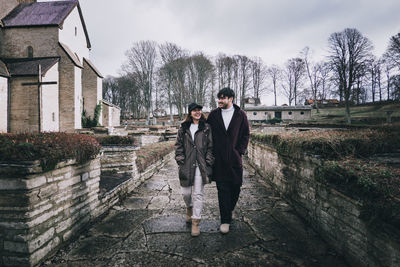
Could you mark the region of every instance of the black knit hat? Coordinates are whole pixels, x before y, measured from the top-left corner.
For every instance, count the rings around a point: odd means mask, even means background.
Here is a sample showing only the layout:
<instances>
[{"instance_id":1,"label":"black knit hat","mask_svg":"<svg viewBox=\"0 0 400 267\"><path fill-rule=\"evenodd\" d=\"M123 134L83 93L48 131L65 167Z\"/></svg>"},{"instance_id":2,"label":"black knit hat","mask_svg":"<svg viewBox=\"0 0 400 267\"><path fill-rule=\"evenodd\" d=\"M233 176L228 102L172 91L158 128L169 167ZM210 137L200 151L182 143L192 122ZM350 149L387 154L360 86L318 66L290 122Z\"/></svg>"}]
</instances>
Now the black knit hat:
<instances>
[{"instance_id":1,"label":"black knit hat","mask_svg":"<svg viewBox=\"0 0 400 267\"><path fill-rule=\"evenodd\" d=\"M188 105L188 111L190 115L191 111L197 108L203 109L202 108L204 107L196 103L192 103Z\"/></svg>"}]
</instances>

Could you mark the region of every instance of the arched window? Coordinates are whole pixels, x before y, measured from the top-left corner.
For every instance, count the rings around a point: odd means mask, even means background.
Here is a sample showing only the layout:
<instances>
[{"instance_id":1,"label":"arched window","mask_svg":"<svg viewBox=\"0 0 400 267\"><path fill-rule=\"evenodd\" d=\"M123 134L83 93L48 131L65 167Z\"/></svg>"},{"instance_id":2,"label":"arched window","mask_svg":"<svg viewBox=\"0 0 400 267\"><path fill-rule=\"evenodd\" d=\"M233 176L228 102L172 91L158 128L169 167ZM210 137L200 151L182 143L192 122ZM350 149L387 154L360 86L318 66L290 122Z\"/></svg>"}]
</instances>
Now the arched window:
<instances>
[{"instance_id":1,"label":"arched window","mask_svg":"<svg viewBox=\"0 0 400 267\"><path fill-rule=\"evenodd\" d=\"M302 111L299 113L302 115L304 115L304 112Z\"/></svg>"},{"instance_id":2,"label":"arched window","mask_svg":"<svg viewBox=\"0 0 400 267\"><path fill-rule=\"evenodd\" d=\"M77 27L75 27L75 36L77 36Z\"/></svg>"},{"instance_id":3,"label":"arched window","mask_svg":"<svg viewBox=\"0 0 400 267\"><path fill-rule=\"evenodd\" d=\"M292 112L290 111L287 113L290 115L292 115Z\"/></svg>"},{"instance_id":4,"label":"arched window","mask_svg":"<svg viewBox=\"0 0 400 267\"><path fill-rule=\"evenodd\" d=\"M253 115L257 115L257 112L253 112Z\"/></svg>"},{"instance_id":5,"label":"arched window","mask_svg":"<svg viewBox=\"0 0 400 267\"><path fill-rule=\"evenodd\" d=\"M27 54L28 58L33 58L33 47L32 46L28 46L27 49Z\"/></svg>"}]
</instances>

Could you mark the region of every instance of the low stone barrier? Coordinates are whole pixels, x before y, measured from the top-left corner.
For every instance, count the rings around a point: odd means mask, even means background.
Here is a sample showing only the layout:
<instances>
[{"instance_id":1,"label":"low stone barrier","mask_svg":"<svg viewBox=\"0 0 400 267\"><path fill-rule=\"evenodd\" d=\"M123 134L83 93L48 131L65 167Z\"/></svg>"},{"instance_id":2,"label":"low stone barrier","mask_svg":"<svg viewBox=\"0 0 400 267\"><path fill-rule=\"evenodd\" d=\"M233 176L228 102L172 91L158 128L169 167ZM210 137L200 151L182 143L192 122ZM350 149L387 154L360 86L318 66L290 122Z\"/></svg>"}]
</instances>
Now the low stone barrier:
<instances>
[{"instance_id":1,"label":"low stone barrier","mask_svg":"<svg viewBox=\"0 0 400 267\"><path fill-rule=\"evenodd\" d=\"M149 133L131 133L128 135L130 135L134 136L136 145L137 144L141 147L146 145L148 144L157 143L161 141L164 141L165 138L164 138L163 134L159 133L147 134Z\"/></svg>"},{"instance_id":2,"label":"low stone barrier","mask_svg":"<svg viewBox=\"0 0 400 267\"><path fill-rule=\"evenodd\" d=\"M400 233L398 229L383 222L380 227L372 226L360 219L362 204L326 185L315 180L314 171L321 163L321 158L311 155L304 155L296 159L279 155L275 149L267 145L254 141L250 142L248 155L251 163L291 204L301 216L313 226L329 244L345 257L352 266L400 266Z\"/></svg>"},{"instance_id":3,"label":"low stone barrier","mask_svg":"<svg viewBox=\"0 0 400 267\"><path fill-rule=\"evenodd\" d=\"M77 164L75 160L69 160L58 164L53 171L44 172L40 166L39 161L14 163L6 162L0 163L0 266L31 266L39 264L50 254L55 251L65 242L80 231L86 225L105 212L145 180L152 176L159 169L172 157L172 152L150 166L142 173L137 172L135 161L136 157L135 152L136 148L128 148L109 148L105 154L118 151L125 155L117 163L115 157L108 155L113 161L106 164L104 168L109 169L120 167L119 171L128 173L130 178L104 194L100 193L99 186L101 171L100 156L84 164Z\"/></svg>"},{"instance_id":4,"label":"low stone barrier","mask_svg":"<svg viewBox=\"0 0 400 267\"><path fill-rule=\"evenodd\" d=\"M8 163L0 164L0 256L0 266L31 266L38 263L61 244L67 240L76 232L91 220L101 214L98 208L100 203L98 197L100 174L100 158L99 157L82 165L78 165L75 160L69 160L58 164L55 170L43 172L38 161L13 164Z\"/></svg>"},{"instance_id":5,"label":"low stone barrier","mask_svg":"<svg viewBox=\"0 0 400 267\"><path fill-rule=\"evenodd\" d=\"M136 160L136 152L137 148L131 147L103 147L101 170L104 171L115 171L118 173L125 173L130 178L125 181L108 191L107 191L100 195L101 208L103 212L107 211L111 207L119 202L143 182L151 177L156 172L165 165L165 163L174 157L174 151L165 156L160 160L147 167L146 170L141 173L137 171L135 160ZM128 160L125 163L124 159Z\"/></svg>"},{"instance_id":6,"label":"low stone barrier","mask_svg":"<svg viewBox=\"0 0 400 267\"><path fill-rule=\"evenodd\" d=\"M136 159L136 151L140 148L133 146L105 146L103 145L101 153L101 172L110 172L123 173L127 174L131 177L137 176Z\"/></svg>"}]
</instances>

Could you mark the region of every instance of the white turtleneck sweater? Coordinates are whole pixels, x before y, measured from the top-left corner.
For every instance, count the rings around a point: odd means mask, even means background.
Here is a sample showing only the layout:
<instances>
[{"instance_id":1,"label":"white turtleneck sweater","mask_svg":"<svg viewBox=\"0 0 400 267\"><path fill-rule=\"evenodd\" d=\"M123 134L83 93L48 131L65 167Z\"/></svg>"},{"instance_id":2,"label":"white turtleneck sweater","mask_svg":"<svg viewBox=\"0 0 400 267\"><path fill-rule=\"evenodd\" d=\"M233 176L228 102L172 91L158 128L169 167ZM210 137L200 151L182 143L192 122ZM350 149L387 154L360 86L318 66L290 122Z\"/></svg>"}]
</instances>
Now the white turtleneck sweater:
<instances>
[{"instance_id":1,"label":"white turtleneck sweater","mask_svg":"<svg viewBox=\"0 0 400 267\"><path fill-rule=\"evenodd\" d=\"M225 109L221 109L221 112L225 127L226 131L228 128L234 113L234 107L232 104L231 108Z\"/></svg>"}]
</instances>

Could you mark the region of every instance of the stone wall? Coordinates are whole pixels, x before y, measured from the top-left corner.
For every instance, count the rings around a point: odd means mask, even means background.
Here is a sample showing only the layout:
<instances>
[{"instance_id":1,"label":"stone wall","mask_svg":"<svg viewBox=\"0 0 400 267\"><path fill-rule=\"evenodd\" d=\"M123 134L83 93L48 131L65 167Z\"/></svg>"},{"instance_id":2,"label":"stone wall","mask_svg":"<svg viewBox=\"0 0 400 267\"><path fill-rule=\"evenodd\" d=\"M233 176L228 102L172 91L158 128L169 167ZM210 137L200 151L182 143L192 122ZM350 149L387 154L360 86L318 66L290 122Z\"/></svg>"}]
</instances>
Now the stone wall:
<instances>
[{"instance_id":1,"label":"stone wall","mask_svg":"<svg viewBox=\"0 0 400 267\"><path fill-rule=\"evenodd\" d=\"M32 46L33 50L33 57L46 57L59 56L58 49L58 26L52 26L50 27L24 27L8 28L2 29L3 33L3 42L0 44L1 48L1 56L5 58L25 58L29 56L27 50L28 46Z\"/></svg>"},{"instance_id":2,"label":"stone wall","mask_svg":"<svg viewBox=\"0 0 400 267\"><path fill-rule=\"evenodd\" d=\"M86 116L90 117L92 120L94 117L94 112L97 105L101 99L101 95L102 94L98 95L98 78L97 74L92 70L92 69L89 65L86 60L83 61L82 80L82 94L84 106L84 108L86 112ZM99 118L100 120L101 118L101 114Z\"/></svg>"},{"instance_id":3,"label":"stone wall","mask_svg":"<svg viewBox=\"0 0 400 267\"><path fill-rule=\"evenodd\" d=\"M75 160L70 160L58 164L55 170L43 172L38 161L32 162L10 163L0 163L0 266L30 266L38 264L55 251L66 241L81 230L86 225L118 202L145 180L149 178L173 157L174 153L168 154L161 160L151 165L142 173L137 173L135 148L130 147L109 148L103 149L103 160L100 156L95 159L82 165L76 164ZM115 169L119 172L125 172L129 174L130 178L104 194L100 193L99 186L101 170L110 170Z\"/></svg>"},{"instance_id":4,"label":"stone wall","mask_svg":"<svg viewBox=\"0 0 400 267\"><path fill-rule=\"evenodd\" d=\"M112 147L104 148L103 146L103 152L101 162L102 162L101 167L102 172L105 171L115 170L119 173L126 173L130 178L104 194L100 199L102 212L104 212L124 198L144 181L148 179L171 159L174 157L174 152L169 153L168 155L164 156L162 160L156 162L148 167L144 172L140 173L137 171L136 164L136 152L137 148L131 147L122 148ZM123 157L126 161L122 160Z\"/></svg>"},{"instance_id":5,"label":"stone wall","mask_svg":"<svg viewBox=\"0 0 400 267\"><path fill-rule=\"evenodd\" d=\"M22 83L31 82L37 82L37 78L33 77L16 77L10 80L11 85L10 88L12 88L10 94L10 132L33 132L38 131L39 122L38 111L38 89L37 85L23 86Z\"/></svg>"},{"instance_id":6,"label":"stone wall","mask_svg":"<svg viewBox=\"0 0 400 267\"><path fill-rule=\"evenodd\" d=\"M145 134L141 133L143 134L129 134L135 137L135 143L139 146L144 146L148 144L156 143L162 141L164 141L165 137L161 134Z\"/></svg>"},{"instance_id":7,"label":"stone wall","mask_svg":"<svg viewBox=\"0 0 400 267\"><path fill-rule=\"evenodd\" d=\"M251 121L259 121L268 120L276 117L276 112L280 112L281 114L281 119L284 120L290 120L299 121L310 120L311 118L311 110L295 110L297 109L289 110L265 110L259 109L261 110L250 110L246 111L247 118Z\"/></svg>"},{"instance_id":8,"label":"stone wall","mask_svg":"<svg viewBox=\"0 0 400 267\"><path fill-rule=\"evenodd\" d=\"M59 116L59 127L60 131L73 132L75 131L75 122L77 119L81 120L81 115L77 118L75 118L75 114L80 113L80 106L76 106L76 100L81 100L79 95L76 95L76 84L75 80L79 77L76 77L75 68L77 68L60 46L59 49L59 53L62 55L60 59L59 66L59 109L60 107Z\"/></svg>"},{"instance_id":9,"label":"stone wall","mask_svg":"<svg viewBox=\"0 0 400 267\"><path fill-rule=\"evenodd\" d=\"M249 147L249 160L263 175L268 182L287 199L300 215L313 226L329 244L345 257L352 266L400 266L400 233L398 229L384 223L378 228L369 225L359 218L362 206L360 202L354 200L330 187L316 181L314 175L314 169L322 163L320 158L310 155L304 155L299 158L284 157L278 154L274 148L252 141Z\"/></svg>"},{"instance_id":10,"label":"stone wall","mask_svg":"<svg viewBox=\"0 0 400 267\"><path fill-rule=\"evenodd\" d=\"M104 101L103 100L102 109L102 125L106 127L116 127L120 126L120 118L121 112L120 108L111 104L109 104Z\"/></svg>"},{"instance_id":11,"label":"stone wall","mask_svg":"<svg viewBox=\"0 0 400 267\"><path fill-rule=\"evenodd\" d=\"M136 153L135 151L139 149L138 147L128 146L102 146L101 167L101 171L113 171L117 173L122 173L127 174L131 177L137 176L136 159Z\"/></svg>"},{"instance_id":12,"label":"stone wall","mask_svg":"<svg viewBox=\"0 0 400 267\"><path fill-rule=\"evenodd\" d=\"M38 162L30 162L14 164L0 164L0 257L0 266L27 266L37 264L47 255L56 249L87 223L99 215L99 201L98 197L100 174L100 157L82 165L76 164L75 159L60 163L54 171L43 172Z\"/></svg>"},{"instance_id":13,"label":"stone wall","mask_svg":"<svg viewBox=\"0 0 400 267\"><path fill-rule=\"evenodd\" d=\"M0 76L0 133L2 133L7 132L8 106L8 79Z\"/></svg>"}]
</instances>

